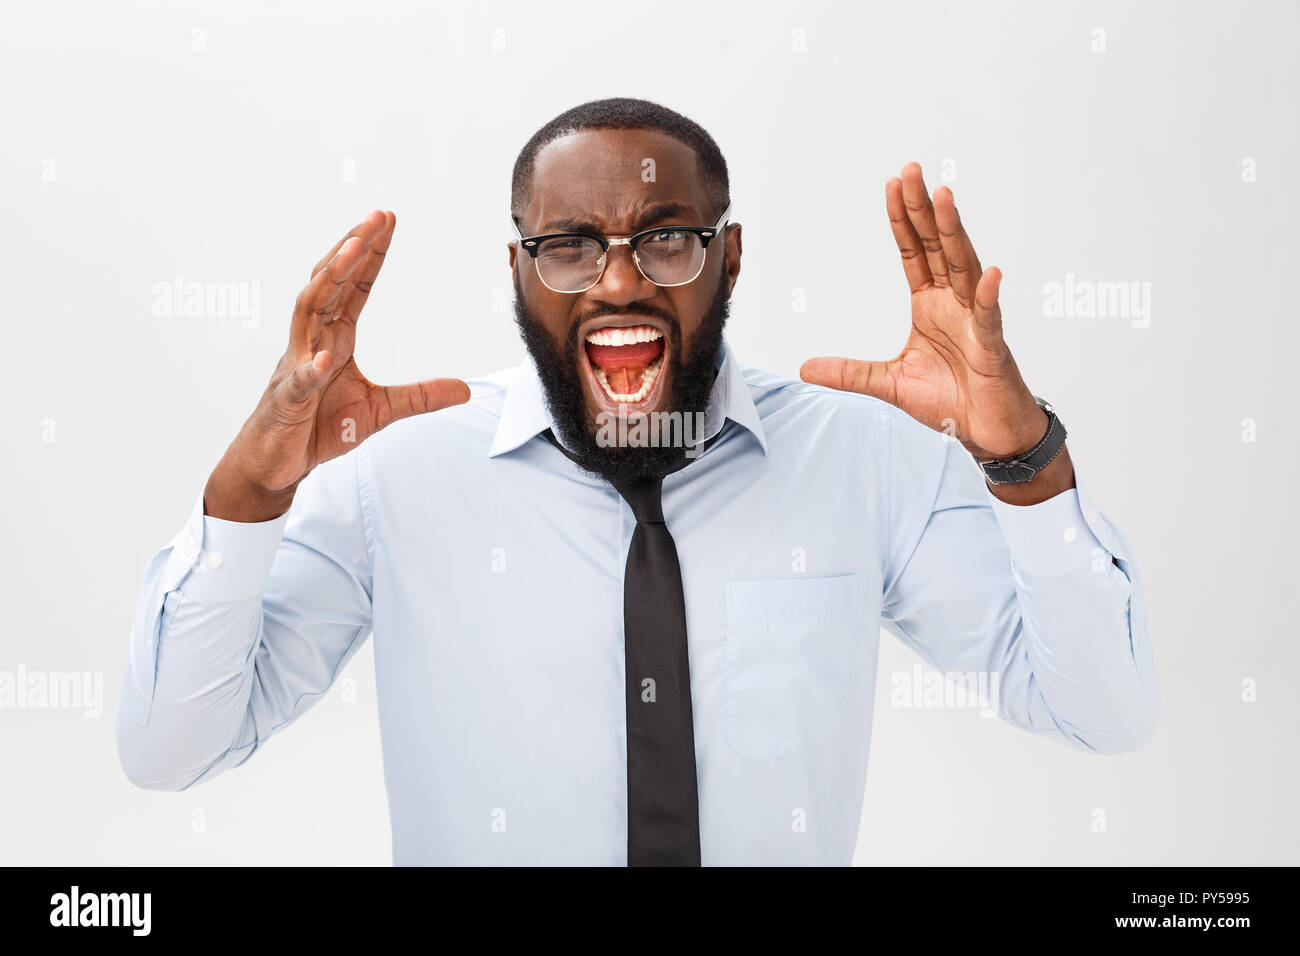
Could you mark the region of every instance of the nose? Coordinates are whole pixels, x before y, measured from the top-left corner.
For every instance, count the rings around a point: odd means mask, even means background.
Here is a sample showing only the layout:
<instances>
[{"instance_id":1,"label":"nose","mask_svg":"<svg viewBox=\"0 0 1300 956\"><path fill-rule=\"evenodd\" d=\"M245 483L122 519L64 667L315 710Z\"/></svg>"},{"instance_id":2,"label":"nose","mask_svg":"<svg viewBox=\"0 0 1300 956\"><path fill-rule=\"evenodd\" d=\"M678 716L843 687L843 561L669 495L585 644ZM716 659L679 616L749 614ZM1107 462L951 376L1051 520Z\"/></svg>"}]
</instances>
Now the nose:
<instances>
[{"instance_id":1,"label":"nose","mask_svg":"<svg viewBox=\"0 0 1300 956\"><path fill-rule=\"evenodd\" d=\"M604 271L596 285L587 291L587 295L616 304L620 304L650 298L656 294L658 288L643 275L637 265L632 251L625 243L609 246L605 253L606 263Z\"/></svg>"}]
</instances>

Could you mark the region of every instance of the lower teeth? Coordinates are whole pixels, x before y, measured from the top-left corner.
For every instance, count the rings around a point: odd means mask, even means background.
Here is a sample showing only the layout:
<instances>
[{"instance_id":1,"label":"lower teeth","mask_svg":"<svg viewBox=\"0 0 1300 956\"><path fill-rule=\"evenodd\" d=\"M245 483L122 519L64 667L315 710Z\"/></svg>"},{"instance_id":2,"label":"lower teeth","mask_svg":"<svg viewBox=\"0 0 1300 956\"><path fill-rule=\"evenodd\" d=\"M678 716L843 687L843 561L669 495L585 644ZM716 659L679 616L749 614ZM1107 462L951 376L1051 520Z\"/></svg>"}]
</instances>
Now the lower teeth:
<instances>
[{"instance_id":1,"label":"lower teeth","mask_svg":"<svg viewBox=\"0 0 1300 956\"><path fill-rule=\"evenodd\" d=\"M595 376L608 396L616 402L629 404L642 401L646 398L653 387L662 365L662 356L649 364L644 373L641 385L637 392L628 394L615 392L610 385L604 371L598 366L594 366Z\"/></svg>"}]
</instances>

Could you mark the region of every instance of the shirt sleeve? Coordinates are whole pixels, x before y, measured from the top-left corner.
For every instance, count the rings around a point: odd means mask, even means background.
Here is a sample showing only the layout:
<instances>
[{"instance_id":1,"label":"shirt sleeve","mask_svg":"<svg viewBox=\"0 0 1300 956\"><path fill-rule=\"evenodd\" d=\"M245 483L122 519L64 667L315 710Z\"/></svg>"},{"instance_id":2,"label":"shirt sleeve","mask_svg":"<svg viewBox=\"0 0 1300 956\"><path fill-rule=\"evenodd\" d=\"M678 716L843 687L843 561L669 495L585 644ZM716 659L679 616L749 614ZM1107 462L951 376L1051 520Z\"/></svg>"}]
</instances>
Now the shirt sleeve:
<instances>
[{"instance_id":1,"label":"shirt sleeve","mask_svg":"<svg viewBox=\"0 0 1300 956\"><path fill-rule=\"evenodd\" d=\"M1090 752L1113 753L1138 749L1153 737L1157 720L1158 692L1138 565L1127 538L1092 502L1075 461L1075 487L1035 505L1013 506L995 497L978 465L961 444L896 411L890 429L890 533L884 578L882 626L913 648L937 671L991 690L998 715L1014 725Z\"/></svg>"},{"instance_id":2,"label":"shirt sleeve","mask_svg":"<svg viewBox=\"0 0 1300 956\"><path fill-rule=\"evenodd\" d=\"M128 649L117 721L118 757L129 780L144 788L179 791L243 762L273 735L318 701L371 632L372 574L359 492L358 457L355 451L319 466L300 484L289 512L268 522L239 523L204 515L201 493L183 529L149 561L140 589Z\"/></svg>"}]
</instances>

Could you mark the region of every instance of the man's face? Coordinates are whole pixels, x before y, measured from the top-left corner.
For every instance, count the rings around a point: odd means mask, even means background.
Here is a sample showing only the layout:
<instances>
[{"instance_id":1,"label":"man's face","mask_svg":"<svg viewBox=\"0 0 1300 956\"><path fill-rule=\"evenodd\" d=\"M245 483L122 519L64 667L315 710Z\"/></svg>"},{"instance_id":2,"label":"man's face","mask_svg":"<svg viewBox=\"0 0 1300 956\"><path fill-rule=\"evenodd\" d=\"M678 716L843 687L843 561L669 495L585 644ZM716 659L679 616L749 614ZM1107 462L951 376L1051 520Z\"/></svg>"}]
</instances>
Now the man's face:
<instances>
[{"instance_id":1,"label":"man's face","mask_svg":"<svg viewBox=\"0 0 1300 956\"><path fill-rule=\"evenodd\" d=\"M542 284L529 254L511 242L510 259L516 292L516 314L524 340L536 364L558 429L588 469L614 478L665 471L682 459L683 449L597 447L595 434L603 416L629 416L662 411L704 412L713 376L713 365L741 257L740 226L736 224L709 242L700 276L683 286L659 287L641 275L626 245L610 246L601 280L583 293L556 293ZM553 141L537 153L531 194L519 220L524 236L556 232L582 232L622 238L659 225L712 226L719 213L704 192L694 150L669 135L649 130L582 130Z\"/></svg>"}]
</instances>

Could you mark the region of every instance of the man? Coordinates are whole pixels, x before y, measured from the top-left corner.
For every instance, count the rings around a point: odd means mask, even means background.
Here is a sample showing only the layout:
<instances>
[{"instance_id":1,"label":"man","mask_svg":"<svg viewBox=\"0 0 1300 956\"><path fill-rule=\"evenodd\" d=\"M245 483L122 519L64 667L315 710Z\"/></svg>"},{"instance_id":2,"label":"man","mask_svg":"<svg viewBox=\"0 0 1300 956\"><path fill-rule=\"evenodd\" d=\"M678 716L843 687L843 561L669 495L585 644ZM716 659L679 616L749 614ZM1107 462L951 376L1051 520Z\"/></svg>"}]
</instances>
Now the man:
<instances>
[{"instance_id":1,"label":"man","mask_svg":"<svg viewBox=\"0 0 1300 956\"><path fill-rule=\"evenodd\" d=\"M182 790L239 764L319 698L372 631L395 863L848 864L854 851L864 791L880 622L942 672L984 675L1003 719L1082 750L1110 753L1141 747L1155 731L1157 694L1137 568L1125 536L1088 501L1064 444L1064 424L1028 390L1001 335L998 269L982 270L946 187L929 196L916 163L886 185L886 206L911 291L912 328L901 354L888 362L810 359L797 382L741 366L722 336L742 257L741 225L731 222L727 166L711 136L684 116L643 100L613 99L580 105L544 126L522 150L513 173L510 259L526 362L470 384L449 378L382 388L364 378L352 356L358 319L394 233L394 214L374 211L319 262L295 306L288 348L258 406L215 468L184 530L150 562L140 594L118 722L118 750L128 778L142 787Z\"/></svg>"}]
</instances>

